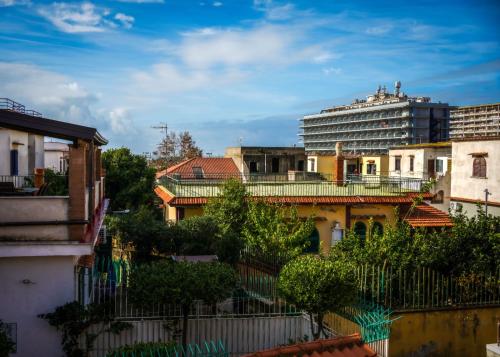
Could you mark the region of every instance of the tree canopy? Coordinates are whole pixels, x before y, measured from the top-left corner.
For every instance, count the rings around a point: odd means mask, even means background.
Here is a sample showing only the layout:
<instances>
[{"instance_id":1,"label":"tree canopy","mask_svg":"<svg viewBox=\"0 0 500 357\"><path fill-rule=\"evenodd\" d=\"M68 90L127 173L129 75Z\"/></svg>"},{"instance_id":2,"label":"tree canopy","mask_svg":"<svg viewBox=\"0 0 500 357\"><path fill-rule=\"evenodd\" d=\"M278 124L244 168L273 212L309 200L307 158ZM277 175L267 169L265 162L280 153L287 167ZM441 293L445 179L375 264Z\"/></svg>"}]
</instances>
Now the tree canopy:
<instances>
[{"instance_id":1,"label":"tree canopy","mask_svg":"<svg viewBox=\"0 0 500 357\"><path fill-rule=\"evenodd\" d=\"M111 210L137 209L142 205L152 205L155 198L154 192L155 172L153 168L148 167L146 159L144 156L132 154L128 148L109 149L102 154L102 160L106 173L105 185L107 198L110 198Z\"/></svg>"},{"instance_id":2,"label":"tree canopy","mask_svg":"<svg viewBox=\"0 0 500 357\"><path fill-rule=\"evenodd\" d=\"M354 302L356 297L357 286L353 267L349 263L327 259L321 256L305 255L297 258L287 263L279 274L278 283L278 290L281 296L288 302L305 311L310 315L311 321L311 331L315 339L320 338L323 331L323 321L324 317L327 312L335 311ZM313 323L314 317L316 317L317 327L314 330Z\"/></svg>"},{"instance_id":3,"label":"tree canopy","mask_svg":"<svg viewBox=\"0 0 500 357\"><path fill-rule=\"evenodd\" d=\"M305 220L300 218L296 207L276 204L270 204L260 201L254 201L249 204L247 220L243 228L243 236L248 247L254 250L259 250L266 254L278 255L284 253L292 257L300 254L309 246L309 238L315 227L313 219L310 217Z\"/></svg>"},{"instance_id":4,"label":"tree canopy","mask_svg":"<svg viewBox=\"0 0 500 357\"><path fill-rule=\"evenodd\" d=\"M219 235L218 246L219 258L224 261L234 263L239 259L239 254L244 245L242 231L247 221L248 209L248 195L244 186L241 182L235 179L230 179L224 183L218 196L210 200L204 208L204 214L215 222L219 228L218 237Z\"/></svg>"},{"instance_id":5,"label":"tree canopy","mask_svg":"<svg viewBox=\"0 0 500 357\"><path fill-rule=\"evenodd\" d=\"M181 306L183 317L183 333L182 344L186 345L187 324L190 309L195 301L201 300L209 304L214 304L229 297L237 284L237 278L234 270L228 265L218 262L204 263L175 262L166 260L140 266L133 270L130 279L130 297L134 303L147 309L158 304L176 304Z\"/></svg>"},{"instance_id":6,"label":"tree canopy","mask_svg":"<svg viewBox=\"0 0 500 357\"><path fill-rule=\"evenodd\" d=\"M171 166L188 159L202 156L202 150L197 145L191 134L187 131L181 132L178 134L172 131L159 144L159 150L154 153L156 156L153 161L154 165L159 169Z\"/></svg>"},{"instance_id":7,"label":"tree canopy","mask_svg":"<svg viewBox=\"0 0 500 357\"><path fill-rule=\"evenodd\" d=\"M346 237L331 248L331 254L334 259L338 259L352 261L358 264L364 264L368 261L376 265L390 265L394 267L411 270L417 267L428 267L444 274L465 275L472 273L495 274L499 268L500 256L500 217L487 216L483 210L479 209L475 217L468 217L460 211L451 216L454 227L434 230L421 228L413 229L404 221L399 221L392 225L387 222L381 234L372 230L372 224L369 224L367 240L359 236L353 231L347 232Z\"/></svg>"}]
</instances>

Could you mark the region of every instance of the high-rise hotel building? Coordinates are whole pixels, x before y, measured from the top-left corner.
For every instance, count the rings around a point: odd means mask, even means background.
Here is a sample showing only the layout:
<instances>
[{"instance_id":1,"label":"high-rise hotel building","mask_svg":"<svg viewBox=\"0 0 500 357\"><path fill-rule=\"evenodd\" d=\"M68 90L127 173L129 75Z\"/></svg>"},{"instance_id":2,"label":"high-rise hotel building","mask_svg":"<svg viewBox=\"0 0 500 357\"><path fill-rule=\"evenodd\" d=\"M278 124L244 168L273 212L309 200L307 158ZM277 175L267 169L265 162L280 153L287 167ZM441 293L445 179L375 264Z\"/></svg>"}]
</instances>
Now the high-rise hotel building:
<instances>
[{"instance_id":1,"label":"high-rise hotel building","mask_svg":"<svg viewBox=\"0 0 500 357\"><path fill-rule=\"evenodd\" d=\"M398 80L395 84L394 93L389 93L385 87L379 87L375 94L368 96L366 100L355 99L351 105L343 105L322 110L319 114L307 115L302 118L301 134L307 154L326 155L334 153L335 143L343 142L343 151L356 154L387 154L389 147L413 144L446 141L449 137L449 129L450 107L445 103L433 103L429 97L410 97L400 91L401 84Z\"/></svg>"},{"instance_id":2,"label":"high-rise hotel building","mask_svg":"<svg viewBox=\"0 0 500 357\"><path fill-rule=\"evenodd\" d=\"M462 106L451 109L450 117L450 139L462 139L472 137L500 137L500 103L495 103L493 104L486 104L470 106Z\"/></svg>"}]
</instances>

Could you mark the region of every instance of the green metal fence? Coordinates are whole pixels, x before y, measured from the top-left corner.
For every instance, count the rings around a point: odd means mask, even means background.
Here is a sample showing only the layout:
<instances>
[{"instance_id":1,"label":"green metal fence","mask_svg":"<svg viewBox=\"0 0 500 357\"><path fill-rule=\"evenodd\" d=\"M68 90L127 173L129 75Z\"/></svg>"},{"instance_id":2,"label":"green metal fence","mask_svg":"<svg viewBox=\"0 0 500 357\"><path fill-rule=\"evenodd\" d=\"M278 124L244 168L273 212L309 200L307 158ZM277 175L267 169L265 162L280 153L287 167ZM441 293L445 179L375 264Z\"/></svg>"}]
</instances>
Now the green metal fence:
<instances>
[{"instance_id":1,"label":"green metal fence","mask_svg":"<svg viewBox=\"0 0 500 357\"><path fill-rule=\"evenodd\" d=\"M152 343L141 343L137 345L125 346L115 351L108 353L106 357L187 357L227 357L229 354L220 339L219 341L215 341L203 342L201 345L197 344L189 344L185 347L181 345L175 345Z\"/></svg>"},{"instance_id":2,"label":"green metal fence","mask_svg":"<svg viewBox=\"0 0 500 357\"><path fill-rule=\"evenodd\" d=\"M500 305L500 269L494 274L472 274L464 276L445 275L425 267L419 267L412 270L407 270L390 267L383 267L371 265L363 265L356 270L358 280L360 297L365 301L372 301L378 304L398 310L406 310L469 306Z\"/></svg>"}]
</instances>

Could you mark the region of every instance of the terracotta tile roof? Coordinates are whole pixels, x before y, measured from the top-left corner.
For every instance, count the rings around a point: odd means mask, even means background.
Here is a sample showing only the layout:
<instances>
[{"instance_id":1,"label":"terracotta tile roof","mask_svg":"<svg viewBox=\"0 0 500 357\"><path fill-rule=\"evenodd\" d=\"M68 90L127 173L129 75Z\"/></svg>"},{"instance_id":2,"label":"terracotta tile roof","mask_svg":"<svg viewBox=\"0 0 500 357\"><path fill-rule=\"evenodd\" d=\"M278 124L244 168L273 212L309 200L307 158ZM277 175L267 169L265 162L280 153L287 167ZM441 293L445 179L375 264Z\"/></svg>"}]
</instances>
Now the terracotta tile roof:
<instances>
[{"instance_id":1,"label":"terracotta tile roof","mask_svg":"<svg viewBox=\"0 0 500 357\"><path fill-rule=\"evenodd\" d=\"M174 174L179 174L184 179L192 179L196 178L193 172L193 167L201 167L204 175L208 178L218 175L228 178L233 176L238 177L240 176L240 172L232 158L220 158L198 157L196 158L190 159L168 168L168 169L157 172L156 177L158 178L167 174L171 175Z\"/></svg>"},{"instance_id":2,"label":"terracotta tile roof","mask_svg":"<svg viewBox=\"0 0 500 357\"><path fill-rule=\"evenodd\" d=\"M154 191L158 197L162 199L164 203L171 203L172 201L175 197L170 194L163 186L158 186L156 187L155 187Z\"/></svg>"},{"instance_id":3,"label":"terracotta tile roof","mask_svg":"<svg viewBox=\"0 0 500 357\"><path fill-rule=\"evenodd\" d=\"M353 335L322 340L318 340L294 345L275 348L253 353L242 357L279 357L283 356L320 357L373 357L378 355L371 348L363 343L359 334L353 334Z\"/></svg>"},{"instance_id":4,"label":"terracotta tile roof","mask_svg":"<svg viewBox=\"0 0 500 357\"><path fill-rule=\"evenodd\" d=\"M258 197L265 201L271 203L296 204L361 204L365 203L374 204L405 204L409 205L413 203L413 198L409 195L400 197L394 196L344 196L316 197L301 196L287 197L283 196L263 197ZM207 203L209 198L205 197L173 197L159 187L155 189L156 194L166 203L173 206L180 206L203 205Z\"/></svg>"},{"instance_id":5,"label":"terracotta tile roof","mask_svg":"<svg viewBox=\"0 0 500 357\"><path fill-rule=\"evenodd\" d=\"M415 207L411 213L407 217L408 209L401 212L401 217L413 227L448 227L453 226L452 220L448 214L434 207L424 204Z\"/></svg>"}]
</instances>

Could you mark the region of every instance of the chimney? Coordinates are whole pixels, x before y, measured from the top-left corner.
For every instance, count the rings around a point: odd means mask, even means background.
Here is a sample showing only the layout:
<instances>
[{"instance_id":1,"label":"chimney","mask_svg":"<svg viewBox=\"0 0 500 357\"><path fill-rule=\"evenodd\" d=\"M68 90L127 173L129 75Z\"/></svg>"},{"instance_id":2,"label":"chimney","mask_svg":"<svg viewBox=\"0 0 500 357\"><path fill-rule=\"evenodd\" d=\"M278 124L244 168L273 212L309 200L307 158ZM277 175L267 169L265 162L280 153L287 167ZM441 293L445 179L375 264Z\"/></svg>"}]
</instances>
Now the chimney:
<instances>
[{"instance_id":1,"label":"chimney","mask_svg":"<svg viewBox=\"0 0 500 357\"><path fill-rule=\"evenodd\" d=\"M344 159L342 155L342 142L337 142L335 148L336 153L334 161L333 174L333 180L338 184L343 184L344 178Z\"/></svg>"}]
</instances>

